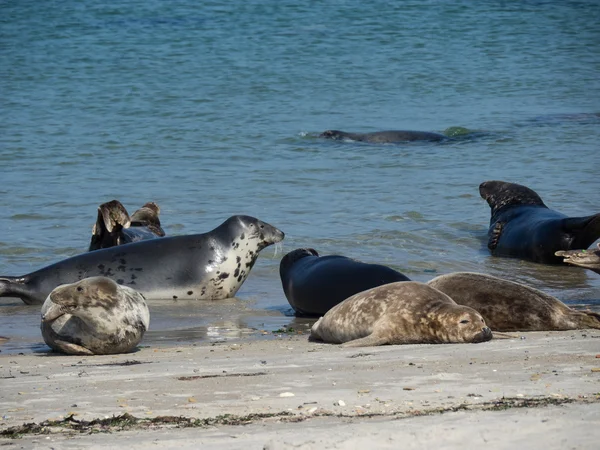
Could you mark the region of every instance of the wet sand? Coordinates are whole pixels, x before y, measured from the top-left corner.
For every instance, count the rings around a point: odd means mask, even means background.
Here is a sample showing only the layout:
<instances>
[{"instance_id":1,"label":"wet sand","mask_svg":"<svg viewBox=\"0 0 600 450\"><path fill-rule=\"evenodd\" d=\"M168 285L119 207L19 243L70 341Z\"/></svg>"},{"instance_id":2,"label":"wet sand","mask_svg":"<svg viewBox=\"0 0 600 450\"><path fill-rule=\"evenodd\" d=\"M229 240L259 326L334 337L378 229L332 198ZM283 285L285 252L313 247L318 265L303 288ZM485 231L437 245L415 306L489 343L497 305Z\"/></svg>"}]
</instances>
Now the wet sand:
<instances>
[{"instance_id":1,"label":"wet sand","mask_svg":"<svg viewBox=\"0 0 600 450\"><path fill-rule=\"evenodd\" d=\"M432 447L461 448L482 444L489 448L595 448L600 438L600 333L597 329L560 332L514 333L515 339L499 339L479 344L415 345L346 349L337 346L307 342L307 334L281 334L261 340L166 347L147 347L126 355L85 357L40 353L20 355L0 355L0 409L4 412L0 424L0 441L11 448L32 447L81 448L123 447L194 448L201 444L214 448L374 448L423 448Z\"/></svg>"}]
</instances>

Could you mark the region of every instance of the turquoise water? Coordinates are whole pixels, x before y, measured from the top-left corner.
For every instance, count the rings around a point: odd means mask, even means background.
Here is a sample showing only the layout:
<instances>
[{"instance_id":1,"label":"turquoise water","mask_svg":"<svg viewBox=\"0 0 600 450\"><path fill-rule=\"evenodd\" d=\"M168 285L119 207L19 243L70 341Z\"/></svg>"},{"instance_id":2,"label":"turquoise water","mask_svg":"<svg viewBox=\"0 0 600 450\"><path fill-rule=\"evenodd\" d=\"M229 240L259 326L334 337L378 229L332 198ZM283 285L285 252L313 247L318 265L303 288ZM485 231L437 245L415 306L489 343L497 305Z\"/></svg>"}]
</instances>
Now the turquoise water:
<instances>
[{"instance_id":1,"label":"turquoise water","mask_svg":"<svg viewBox=\"0 0 600 450\"><path fill-rule=\"evenodd\" d=\"M477 192L483 180L500 179L524 184L536 190L550 207L575 217L599 212L600 72L600 7L597 2L409 1L405 2L315 1L300 5L286 0L230 2L154 1L64 2L0 1L0 275L22 275L86 249L98 204L117 197L131 212L150 199L161 205L164 228L170 235L208 231L233 214L251 214L286 231L284 246L265 249L236 299L211 303L159 302L151 308L152 322L145 344L245 337L254 329L274 330L284 325L303 327L306 323L292 318L279 281L278 266L282 253L308 245L327 255L334 253L389 265L422 282L437 275L460 270L479 271L527 283L571 303L600 309L600 276L577 268L553 267L491 257L485 247L489 208ZM383 145L327 141L315 137L324 130L367 131L402 129L443 132L451 127L465 127L473 133L454 142ZM44 348L39 332L39 311L10 298L0 300L0 335L11 337L1 351L29 351Z\"/></svg>"}]
</instances>

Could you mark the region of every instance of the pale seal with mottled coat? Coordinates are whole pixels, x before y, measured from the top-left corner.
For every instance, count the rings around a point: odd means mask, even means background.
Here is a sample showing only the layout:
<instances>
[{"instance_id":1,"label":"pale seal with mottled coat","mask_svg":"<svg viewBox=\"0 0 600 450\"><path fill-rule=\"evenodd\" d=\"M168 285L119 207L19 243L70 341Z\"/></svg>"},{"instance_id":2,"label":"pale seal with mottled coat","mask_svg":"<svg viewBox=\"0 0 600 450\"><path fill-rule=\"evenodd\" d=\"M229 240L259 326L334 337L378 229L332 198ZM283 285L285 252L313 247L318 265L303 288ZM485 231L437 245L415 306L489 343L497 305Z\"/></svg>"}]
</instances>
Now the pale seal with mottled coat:
<instances>
[{"instance_id":1,"label":"pale seal with mottled coat","mask_svg":"<svg viewBox=\"0 0 600 450\"><path fill-rule=\"evenodd\" d=\"M600 244L599 242L596 249L590 249L586 250L584 249L561 251L556 252L556 256L563 257L565 263L566 263L585 268L600 274Z\"/></svg>"},{"instance_id":2,"label":"pale seal with mottled coat","mask_svg":"<svg viewBox=\"0 0 600 450\"><path fill-rule=\"evenodd\" d=\"M404 281L379 286L354 295L331 309L312 326L310 340L319 340L330 343L342 343L347 347L372 346L388 344L447 343L478 343L492 339L491 331L480 314L472 308L458 305L447 295L423 283Z\"/></svg>"},{"instance_id":3,"label":"pale seal with mottled coat","mask_svg":"<svg viewBox=\"0 0 600 450\"><path fill-rule=\"evenodd\" d=\"M69 354L86 355L113 354L129 352L137 346L148 329L150 318L146 301L140 293L128 287L119 285L106 277L91 277L72 284L61 285L52 291L42 306L42 316L41 329L44 340L48 346L57 351Z\"/></svg>"}]
</instances>

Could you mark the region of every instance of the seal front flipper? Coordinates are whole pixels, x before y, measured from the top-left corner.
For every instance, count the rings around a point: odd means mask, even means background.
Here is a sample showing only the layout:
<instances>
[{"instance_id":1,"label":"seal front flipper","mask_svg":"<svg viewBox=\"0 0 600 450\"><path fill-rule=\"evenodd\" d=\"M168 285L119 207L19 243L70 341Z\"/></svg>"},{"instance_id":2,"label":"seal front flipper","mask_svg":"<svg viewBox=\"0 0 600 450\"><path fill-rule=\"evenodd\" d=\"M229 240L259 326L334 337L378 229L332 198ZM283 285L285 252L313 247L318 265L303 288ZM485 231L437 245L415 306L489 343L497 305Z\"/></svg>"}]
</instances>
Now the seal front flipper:
<instances>
[{"instance_id":1,"label":"seal front flipper","mask_svg":"<svg viewBox=\"0 0 600 450\"><path fill-rule=\"evenodd\" d=\"M384 336L378 336L374 333L373 333L365 337L346 342L341 345L343 347L359 347L374 346L378 346L382 345L389 344L389 340Z\"/></svg>"},{"instance_id":2,"label":"seal front flipper","mask_svg":"<svg viewBox=\"0 0 600 450\"><path fill-rule=\"evenodd\" d=\"M584 249L588 247L597 239L600 238L600 213L592 216L582 217L573 217L563 219L562 228L565 233L572 237L568 249Z\"/></svg>"},{"instance_id":3,"label":"seal front flipper","mask_svg":"<svg viewBox=\"0 0 600 450\"><path fill-rule=\"evenodd\" d=\"M493 228L489 230L488 249L493 251L497 246L503 230L505 223L503 222L496 222Z\"/></svg>"},{"instance_id":4,"label":"seal front flipper","mask_svg":"<svg viewBox=\"0 0 600 450\"><path fill-rule=\"evenodd\" d=\"M65 341L61 340L54 340L52 348L56 351L68 354L77 355L94 355L94 353L88 349L79 345Z\"/></svg>"}]
</instances>

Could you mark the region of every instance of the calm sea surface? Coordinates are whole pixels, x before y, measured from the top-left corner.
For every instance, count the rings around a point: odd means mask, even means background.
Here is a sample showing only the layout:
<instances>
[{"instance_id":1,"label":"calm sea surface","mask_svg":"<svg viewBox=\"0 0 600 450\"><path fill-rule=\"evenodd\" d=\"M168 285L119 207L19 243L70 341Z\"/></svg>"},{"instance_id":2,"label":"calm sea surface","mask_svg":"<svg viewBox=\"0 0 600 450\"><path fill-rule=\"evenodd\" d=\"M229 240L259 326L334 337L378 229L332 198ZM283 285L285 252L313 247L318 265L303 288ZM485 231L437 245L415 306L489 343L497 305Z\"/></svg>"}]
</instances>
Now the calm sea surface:
<instances>
[{"instance_id":1,"label":"calm sea surface","mask_svg":"<svg viewBox=\"0 0 600 450\"><path fill-rule=\"evenodd\" d=\"M600 212L600 4L596 1L454 1L206 1L0 1L0 275L21 275L86 250L98 204L116 198L132 211L151 199L161 205L163 225L169 235L206 232L234 214L251 214L285 231L284 245L265 249L236 298L217 302L156 302L151 305L151 329L143 340L146 345L242 338L289 325L302 329L308 322L293 318L279 281L278 266L282 254L309 245L324 254L339 254L392 266L419 282L453 271L478 271L520 281L549 292L568 303L600 309L600 276L577 268L545 266L510 259L492 258L485 247L490 207L479 197L478 186L483 180L498 179L525 184L538 192L549 207L575 217ZM27 352L45 349L39 330L39 307L23 306L21 300L1 299L0 334L11 339L0 347L2 352ZM470 133L452 142L387 145L326 141L315 137L324 130L367 131L402 129L443 132L453 127L465 127Z\"/></svg>"}]
</instances>

